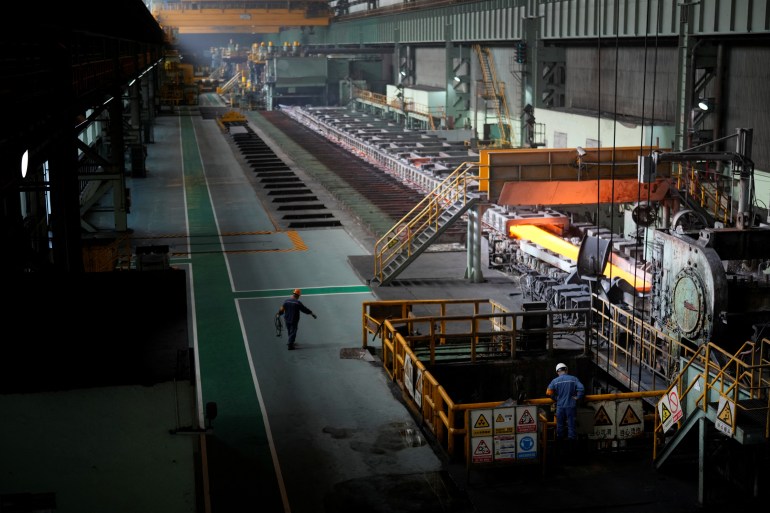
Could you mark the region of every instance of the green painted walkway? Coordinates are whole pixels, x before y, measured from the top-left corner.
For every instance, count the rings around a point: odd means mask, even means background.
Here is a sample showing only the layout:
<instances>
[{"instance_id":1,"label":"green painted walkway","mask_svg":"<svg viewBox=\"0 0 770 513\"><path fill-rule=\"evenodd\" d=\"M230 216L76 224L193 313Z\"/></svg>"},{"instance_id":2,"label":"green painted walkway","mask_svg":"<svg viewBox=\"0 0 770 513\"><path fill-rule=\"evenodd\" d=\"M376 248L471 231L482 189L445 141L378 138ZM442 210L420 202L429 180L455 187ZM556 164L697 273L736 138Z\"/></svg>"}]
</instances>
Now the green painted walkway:
<instances>
[{"instance_id":1,"label":"green painted walkway","mask_svg":"<svg viewBox=\"0 0 770 513\"><path fill-rule=\"evenodd\" d=\"M197 355L201 412L209 402L216 402L218 413L207 440L211 506L214 513L241 511L312 513L324 511L323 503L349 502L347 486L360 480L367 481L441 470L441 463L429 446L408 447L401 443L405 432L417 429L408 411L392 393L381 367L359 360L342 358L345 349L361 347L361 302L376 298L348 262L348 257L366 255L366 250L341 227L288 232L278 230L255 194L255 181L239 163L237 149L212 121L193 116L179 116L188 247L177 246L174 263L187 266L191 284L192 336ZM317 320L305 315L300 323L297 351L287 351L285 333L276 338L275 313L294 288L303 289L302 301L318 315Z\"/></svg>"},{"instance_id":2,"label":"green painted walkway","mask_svg":"<svg viewBox=\"0 0 770 513\"><path fill-rule=\"evenodd\" d=\"M212 507L214 511L229 511L241 501L261 504L264 511L281 511L281 497L262 412L254 387L229 277L209 190L191 117L180 117L186 204L190 238L198 241L199 249L191 254L191 262L195 320L196 355L199 367L201 403L216 402L218 410L215 435L209 438L209 468L211 476ZM202 241L214 247L201 248Z\"/></svg>"}]
</instances>

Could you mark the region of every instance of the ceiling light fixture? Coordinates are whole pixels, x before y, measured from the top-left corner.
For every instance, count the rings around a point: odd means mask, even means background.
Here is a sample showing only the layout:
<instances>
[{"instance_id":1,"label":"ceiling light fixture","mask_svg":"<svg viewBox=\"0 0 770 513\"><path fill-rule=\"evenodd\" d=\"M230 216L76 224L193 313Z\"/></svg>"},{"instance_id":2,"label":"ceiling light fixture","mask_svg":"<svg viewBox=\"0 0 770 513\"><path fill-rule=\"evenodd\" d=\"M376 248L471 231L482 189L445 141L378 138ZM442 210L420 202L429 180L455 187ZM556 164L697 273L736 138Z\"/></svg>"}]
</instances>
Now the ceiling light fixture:
<instances>
[{"instance_id":1,"label":"ceiling light fixture","mask_svg":"<svg viewBox=\"0 0 770 513\"><path fill-rule=\"evenodd\" d=\"M21 174L22 178L25 178L28 170L29 156L29 150L25 150L22 156L21 161Z\"/></svg>"}]
</instances>

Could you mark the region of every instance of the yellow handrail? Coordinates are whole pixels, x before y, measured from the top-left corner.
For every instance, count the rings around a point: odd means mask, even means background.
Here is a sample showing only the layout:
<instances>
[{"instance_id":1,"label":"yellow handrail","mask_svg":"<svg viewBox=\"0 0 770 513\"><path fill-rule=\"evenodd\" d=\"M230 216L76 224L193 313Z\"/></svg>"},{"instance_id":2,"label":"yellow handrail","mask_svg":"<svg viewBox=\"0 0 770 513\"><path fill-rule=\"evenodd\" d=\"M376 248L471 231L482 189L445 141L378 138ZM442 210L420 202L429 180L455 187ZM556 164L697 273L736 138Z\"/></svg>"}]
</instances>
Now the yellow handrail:
<instances>
[{"instance_id":1,"label":"yellow handrail","mask_svg":"<svg viewBox=\"0 0 770 513\"><path fill-rule=\"evenodd\" d=\"M461 164L446 178L429 193L411 210L404 216L375 243L374 252L374 277L380 281L384 278L383 271L386 266L399 255L404 253L411 257L414 239L429 229L438 229L440 217L445 211L447 207L456 204L459 200L463 205L468 201L467 186L469 179L478 177L474 174L472 177L470 171L478 167L480 163L474 162L467 162Z\"/></svg>"},{"instance_id":2,"label":"yellow handrail","mask_svg":"<svg viewBox=\"0 0 770 513\"><path fill-rule=\"evenodd\" d=\"M712 343L703 344L685 363L682 370L666 391L666 395L670 394L675 387L684 413L680 423L687 417L686 405L693 404L695 408L706 412L710 403L715 402L715 398L724 397L733 403L736 409L733 427L742 410L745 413L752 410L739 403L742 398L758 399L764 402L759 409L765 411L764 438L770 438L770 382L767 378L770 367L770 362L765 356L770 346L770 340L762 338L758 351L755 342L745 342L738 351L732 354ZM658 458L658 451L663 445L665 433L662 420L656 414L654 428L653 460ZM685 376L696 374L698 376L685 383ZM749 355L749 361L743 361ZM726 363L716 363L721 360Z\"/></svg>"},{"instance_id":3,"label":"yellow handrail","mask_svg":"<svg viewBox=\"0 0 770 513\"><path fill-rule=\"evenodd\" d=\"M678 164L674 172L678 189L682 190L686 190L689 195L698 201L698 204L712 215L714 219L720 221L728 226L732 224L730 208L732 203L732 198L728 195L723 194L720 190L721 182L730 178L722 175L716 175L716 180L711 182L702 180L700 175L703 173L690 163L684 170L682 164Z\"/></svg>"},{"instance_id":4,"label":"yellow handrail","mask_svg":"<svg viewBox=\"0 0 770 513\"><path fill-rule=\"evenodd\" d=\"M420 398L413 400L412 405L418 408L425 425L452 457L457 449L458 437L467 437L469 432L465 412L470 409L498 407L501 402L456 403L434 375L428 370L427 365L436 366L436 349L451 346L458 337L464 337L462 344L472 361L482 340L504 337L512 341L510 357L514 358L518 319L534 312L511 312L491 299L438 300L398 300L367 302L363 304L364 346L368 335L373 333L382 340L382 366L390 378L404 388L405 369L408 362L421 377L414 385L413 395ZM693 394L691 403L705 410L713 392L735 400L737 410L748 411L746 406L736 404L741 395L770 402L770 340L763 339L759 346L748 341L733 355L710 343L688 352L680 348L679 354L689 356L680 373L669 380L670 386L652 390L624 393L586 395L586 401L623 400L634 398L661 397L668 394L675 385L679 387L681 403L685 404L689 394ZM661 443L662 426L658 415L654 415L653 460L656 456ZM694 366L703 377L683 387L683 376ZM770 404L762 404L759 409L766 411L765 438L770 437ZM551 405L552 399L543 397L524 400L525 405ZM635 342L652 344L641 351L647 352L662 339L645 336ZM596 336L601 329L601 321L584 326ZM650 327L630 324L631 331L650 332ZM549 331L563 331L571 328L549 324ZM420 360L420 347L431 347L426 357ZM543 433L553 429L553 422L544 422ZM561 315L564 311L548 311L547 315ZM622 344L632 344L627 337L621 336ZM611 345L618 345L618 341L607 339ZM584 314L589 309L574 309ZM549 351L553 340L552 334L549 338ZM417 334L417 326L426 334ZM618 318L609 314L606 319Z\"/></svg>"}]
</instances>

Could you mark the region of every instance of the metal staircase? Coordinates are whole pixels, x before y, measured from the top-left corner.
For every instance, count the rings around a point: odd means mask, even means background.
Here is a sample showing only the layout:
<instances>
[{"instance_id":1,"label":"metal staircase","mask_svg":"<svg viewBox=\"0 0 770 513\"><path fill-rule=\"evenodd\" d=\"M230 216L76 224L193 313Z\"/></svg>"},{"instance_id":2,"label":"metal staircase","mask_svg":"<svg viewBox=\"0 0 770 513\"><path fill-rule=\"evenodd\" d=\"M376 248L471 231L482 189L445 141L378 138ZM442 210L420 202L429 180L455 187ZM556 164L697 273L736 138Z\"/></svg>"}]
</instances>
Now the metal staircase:
<instances>
[{"instance_id":1,"label":"metal staircase","mask_svg":"<svg viewBox=\"0 0 770 513\"><path fill-rule=\"evenodd\" d=\"M497 76L493 57L488 48L477 45L472 45L479 59L482 78L482 82L479 95L485 100L485 104L487 109L491 106L499 128L500 139L495 145L496 147L505 148L513 147L511 141L515 140L509 110L505 97L504 82L499 81Z\"/></svg>"},{"instance_id":2,"label":"metal staircase","mask_svg":"<svg viewBox=\"0 0 770 513\"><path fill-rule=\"evenodd\" d=\"M463 163L457 168L383 236L376 242L374 250L374 276L370 282L382 285L388 284L433 243L454 223L479 201L479 196L468 193L468 186L477 179L476 172L479 163Z\"/></svg>"},{"instance_id":3,"label":"metal staircase","mask_svg":"<svg viewBox=\"0 0 770 513\"><path fill-rule=\"evenodd\" d=\"M716 443L726 443L732 439L742 446L753 446L766 445L770 440L770 340L764 339L758 343L747 342L733 355L710 343L702 345L692 357L683 363L683 368L657 404L657 414L655 418L653 459L656 468L660 468L678 449L689 432L698 425L699 433L699 480L704 481L706 428L713 426L713 431L721 434Z\"/></svg>"},{"instance_id":4,"label":"metal staircase","mask_svg":"<svg viewBox=\"0 0 770 513\"><path fill-rule=\"evenodd\" d=\"M242 76L242 72L238 72L229 79L221 86L217 88L217 93L221 95L227 94L229 92L238 84L241 82Z\"/></svg>"}]
</instances>

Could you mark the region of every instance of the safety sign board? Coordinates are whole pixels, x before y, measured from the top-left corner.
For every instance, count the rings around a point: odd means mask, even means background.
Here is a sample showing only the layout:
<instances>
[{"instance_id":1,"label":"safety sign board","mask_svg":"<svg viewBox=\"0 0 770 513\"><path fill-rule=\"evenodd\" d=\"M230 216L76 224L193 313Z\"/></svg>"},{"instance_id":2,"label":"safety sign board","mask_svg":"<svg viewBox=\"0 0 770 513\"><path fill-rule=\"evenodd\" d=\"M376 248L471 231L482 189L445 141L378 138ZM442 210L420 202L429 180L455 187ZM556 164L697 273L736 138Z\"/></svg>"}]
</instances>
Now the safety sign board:
<instances>
[{"instance_id":1,"label":"safety sign board","mask_svg":"<svg viewBox=\"0 0 770 513\"><path fill-rule=\"evenodd\" d=\"M423 373L422 369L418 369L417 372L415 384L414 389L414 400L418 407L422 407L422 401L423 379Z\"/></svg>"},{"instance_id":2,"label":"safety sign board","mask_svg":"<svg viewBox=\"0 0 770 513\"><path fill-rule=\"evenodd\" d=\"M537 421L537 409L533 406L516 406L516 433L525 433L536 432L538 424Z\"/></svg>"},{"instance_id":3,"label":"safety sign board","mask_svg":"<svg viewBox=\"0 0 770 513\"><path fill-rule=\"evenodd\" d=\"M512 460L516 458L516 435L512 434L498 435L494 436L494 460L499 461Z\"/></svg>"},{"instance_id":4,"label":"safety sign board","mask_svg":"<svg viewBox=\"0 0 770 513\"><path fill-rule=\"evenodd\" d=\"M492 436L492 425L493 413L491 409L470 410L470 422L471 436L473 437Z\"/></svg>"},{"instance_id":5,"label":"safety sign board","mask_svg":"<svg viewBox=\"0 0 770 513\"><path fill-rule=\"evenodd\" d=\"M473 463L488 463L493 461L493 454L492 450L493 446L493 442L492 437L480 437L476 438L472 438L471 449L471 458Z\"/></svg>"},{"instance_id":6,"label":"safety sign board","mask_svg":"<svg viewBox=\"0 0 770 513\"><path fill-rule=\"evenodd\" d=\"M516 444L515 431L516 407L502 407L493 409L494 452L494 460L501 461L512 460L516 458Z\"/></svg>"},{"instance_id":7,"label":"safety sign board","mask_svg":"<svg viewBox=\"0 0 770 513\"><path fill-rule=\"evenodd\" d=\"M494 417L494 435L513 434L515 431L515 425L516 407L505 407L503 408L495 408L493 413Z\"/></svg>"},{"instance_id":8,"label":"safety sign board","mask_svg":"<svg viewBox=\"0 0 770 513\"><path fill-rule=\"evenodd\" d=\"M658 403L658 412L664 432L668 431L671 427L683 417L683 414L676 384L668 393L663 395Z\"/></svg>"},{"instance_id":9,"label":"safety sign board","mask_svg":"<svg viewBox=\"0 0 770 513\"><path fill-rule=\"evenodd\" d=\"M538 425L537 408L533 406L506 406L492 409L476 409L468 411L469 443L470 463L485 463L494 461L513 462L517 459L535 459L538 453L537 438Z\"/></svg>"},{"instance_id":10,"label":"safety sign board","mask_svg":"<svg viewBox=\"0 0 770 513\"><path fill-rule=\"evenodd\" d=\"M628 439L638 437L642 435L644 431L644 423L643 418L644 416L642 399L634 399L636 400L619 401L616 405L616 413L617 439Z\"/></svg>"},{"instance_id":11,"label":"safety sign board","mask_svg":"<svg viewBox=\"0 0 770 513\"><path fill-rule=\"evenodd\" d=\"M537 433L532 433L518 434L516 440L517 440L516 455L517 459L533 459L537 457Z\"/></svg>"},{"instance_id":12,"label":"safety sign board","mask_svg":"<svg viewBox=\"0 0 770 513\"><path fill-rule=\"evenodd\" d=\"M406 354L404 360L403 375L403 379L405 387L409 393L411 397L414 397L414 380L413 371L414 369L412 360L410 355Z\"/></svg>"},{"instance_id":13,"label":"safety sign board","mask_svg":"<svg viewBox=\"0 0 770 513\"><path fill-rule=\"evenodd\" d=\"M715 424L716 429L729 436L733 436L735 427L735 403L724 396L720 396L717 409L717 414Z\"/></svg>"},{"instance_id":14,"label":"safety sign board","mask_svg":"<svg viewBox=\"0 0 770 513\"><path fill-rule=\"evenodd\" d=\"M589 439L608 440L616 439L617 434L617 426L615 421L616 417L617 407L615 401L607 401L591 402L590 405L594 410L593 423L594 421L593 431L589 433Z\"/></svg>"}]
</instances>

